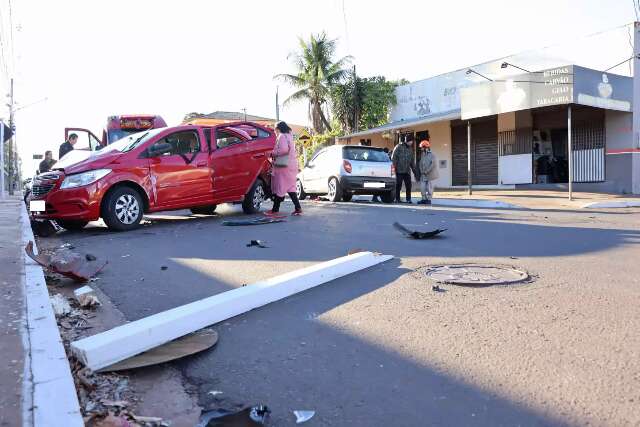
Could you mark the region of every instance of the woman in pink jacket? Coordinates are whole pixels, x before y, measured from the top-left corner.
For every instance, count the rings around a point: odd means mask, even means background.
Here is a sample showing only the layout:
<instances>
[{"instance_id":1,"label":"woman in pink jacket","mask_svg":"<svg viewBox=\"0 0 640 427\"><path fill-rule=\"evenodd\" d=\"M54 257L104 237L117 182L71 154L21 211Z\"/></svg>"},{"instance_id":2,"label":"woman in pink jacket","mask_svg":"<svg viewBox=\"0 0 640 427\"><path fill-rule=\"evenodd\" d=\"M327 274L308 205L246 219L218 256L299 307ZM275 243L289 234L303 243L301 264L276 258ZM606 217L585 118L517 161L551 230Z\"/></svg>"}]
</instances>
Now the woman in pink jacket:
<instances>
[{"instance_id":1,"label":"woman in pink jacket","mask_svg":"<svg viewBox=\"0 0 640 427\"><path fill-rule=\"evenodd\" d=\"M281 121L276 124L275 130L276 132L276 144L272 153L273 163L273 167L271 181L271 186L274 202L272 211L265 212L268 215L273 215L278 213L282 202L287 194L294 203L295 209L292 215L298 215L302 214L301 206L296 193L296 182L298 171L298 164L295 144L291 133L291 129L285 122ZM276 158L288 156L287 165L277 165Z\"/></svg>"}]
</instances>

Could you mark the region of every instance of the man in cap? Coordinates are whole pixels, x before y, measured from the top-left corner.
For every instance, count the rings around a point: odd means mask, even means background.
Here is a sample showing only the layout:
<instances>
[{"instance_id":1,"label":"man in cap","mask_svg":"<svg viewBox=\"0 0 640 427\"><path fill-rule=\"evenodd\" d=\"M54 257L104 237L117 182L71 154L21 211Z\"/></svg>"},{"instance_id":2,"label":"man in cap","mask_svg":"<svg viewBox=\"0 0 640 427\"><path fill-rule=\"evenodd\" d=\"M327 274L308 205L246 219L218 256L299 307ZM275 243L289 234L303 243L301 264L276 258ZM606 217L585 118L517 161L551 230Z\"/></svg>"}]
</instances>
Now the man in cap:
<instances>
[{"instance_id":1,"label":"man in cap","mask_svg":"<svg viewBox=\"0 0 640 427\"><path fill-rule=\"evenodd\" d=\"M422 199L418 204L422 204L431 205L431 201L433 193L434 182L439 176L437 161L435 154L431 150L430 140L422 140L419 146L421 150L421 155L419 163L419 177Z\"/></svg>"}]
</instances>

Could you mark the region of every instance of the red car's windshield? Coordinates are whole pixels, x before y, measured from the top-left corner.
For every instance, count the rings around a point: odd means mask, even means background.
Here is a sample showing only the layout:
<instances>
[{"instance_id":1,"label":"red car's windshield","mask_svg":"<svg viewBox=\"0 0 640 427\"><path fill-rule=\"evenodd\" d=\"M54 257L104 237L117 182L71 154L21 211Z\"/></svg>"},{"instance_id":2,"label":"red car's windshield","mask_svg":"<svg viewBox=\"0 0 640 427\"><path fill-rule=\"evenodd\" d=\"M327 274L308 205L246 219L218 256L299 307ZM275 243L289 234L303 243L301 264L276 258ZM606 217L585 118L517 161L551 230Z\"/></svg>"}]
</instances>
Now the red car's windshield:
<instances>
[{"instance_id":1,"label":"red car's windshield","mask_svg":"<svg viewBox=\"0 0 640 427\"><path fill-rule=\"evenodd\" d=\"M132 134L137 133L142 131L142 128L141 130L135 129L128 129L124 130L120 129L111 129L107 131L108 135L108 139L107 143L110 144L114 143L114 142L126 137Z\"/></svg>"}]
</instances>

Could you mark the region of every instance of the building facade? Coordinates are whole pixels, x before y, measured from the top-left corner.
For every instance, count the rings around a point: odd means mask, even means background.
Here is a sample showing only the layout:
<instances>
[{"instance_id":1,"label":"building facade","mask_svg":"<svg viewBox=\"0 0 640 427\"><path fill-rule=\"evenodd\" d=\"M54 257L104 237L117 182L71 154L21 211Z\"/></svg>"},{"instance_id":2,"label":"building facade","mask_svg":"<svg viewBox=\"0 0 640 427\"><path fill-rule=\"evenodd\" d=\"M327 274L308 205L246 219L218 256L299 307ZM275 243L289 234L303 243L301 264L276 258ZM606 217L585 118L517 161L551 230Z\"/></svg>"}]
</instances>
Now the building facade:
<instances>
[{"instance_id":1,"label":"building facade","mask_svg":"<svg viewBox=\"0 0 640 427\"><path fill-rule=\"evenodd\" d=\"M466 187L470 183L476 187L503 187L566 188L570 178L575 190L623 193L639 193L640 172L635 157L640 155L640 148L634 135L633 102L633 78L571 65L566 65L529 72L502 60L456 71L398 87L396 91L397 105L393 108L390 124L342 137L339 142L343 144L364 144L391 149L405 138L420 141L428 137L439 161L440 177L435 185L440 188Z\"/></svg>"}]
</instances>

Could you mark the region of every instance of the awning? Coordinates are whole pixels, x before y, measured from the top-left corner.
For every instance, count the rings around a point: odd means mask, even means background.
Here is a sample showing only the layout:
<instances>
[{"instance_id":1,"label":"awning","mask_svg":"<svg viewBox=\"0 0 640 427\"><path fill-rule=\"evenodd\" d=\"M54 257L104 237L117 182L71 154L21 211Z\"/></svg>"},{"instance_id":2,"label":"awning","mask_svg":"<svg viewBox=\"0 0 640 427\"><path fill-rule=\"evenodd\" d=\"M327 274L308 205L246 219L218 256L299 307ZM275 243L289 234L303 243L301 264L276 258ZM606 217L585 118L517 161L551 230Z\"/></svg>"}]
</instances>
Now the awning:
<instances>
[{"instance_id":1,"label":"awning","mask_svg":"<svg viewBox=\"0 0 640 427\"><path fill-rule=\"evenodd\" d=\"M414 127L420 125L441 121L446 121L460 119L461 115L460 110L455 110L447 112L420 117L413 119L396 121L384 125L340 137L339 139L353 138L396 130Z\"/></svg>"}]
</instances>

